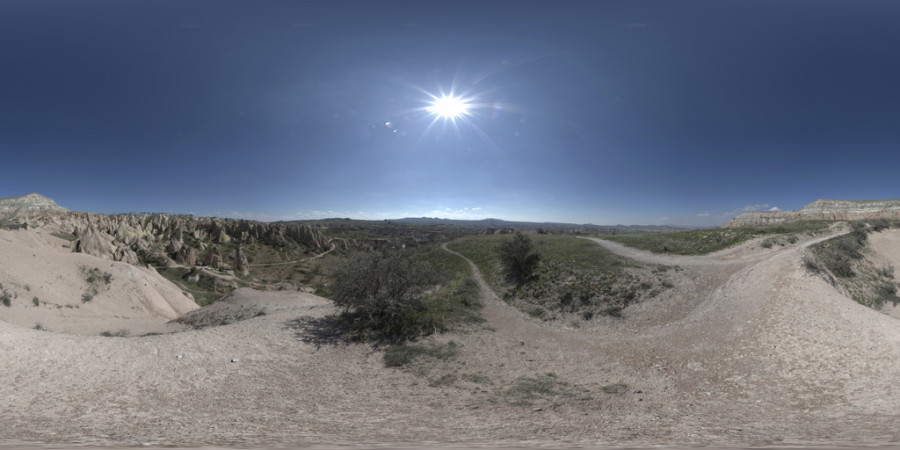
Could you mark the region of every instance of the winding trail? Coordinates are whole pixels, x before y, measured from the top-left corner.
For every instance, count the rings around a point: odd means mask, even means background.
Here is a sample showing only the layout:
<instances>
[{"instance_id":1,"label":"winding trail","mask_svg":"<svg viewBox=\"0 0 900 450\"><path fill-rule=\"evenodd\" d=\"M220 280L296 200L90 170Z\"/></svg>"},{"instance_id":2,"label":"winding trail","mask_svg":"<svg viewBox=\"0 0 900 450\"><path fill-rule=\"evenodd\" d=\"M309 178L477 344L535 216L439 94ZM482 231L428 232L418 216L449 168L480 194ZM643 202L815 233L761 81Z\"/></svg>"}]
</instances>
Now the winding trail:
<instances>
[{"instance_id":1,"label":"winding trail","mask_svg":"<svg viewBox=\"0 0 900 450\"><path fill-rule=\"evenodd\" d=\"M873 372L888 377L889 368L900 370L900 327L894 319L850 301L818 277L807 274L801 262L802 249L846 232L842 231L808 239L784 248L763 249L758 239L705 256L656 255L597 238L588 238L612 252L645 263L681 266L674 287L652 300L626 308L624 319L601 318L578 328L538 321L502 302L486 283L475 264L468 261L482 293L485 318L502 338L540 347L541 353L525 352L529 361L575 379L585 379L585 367L600 368L609 382L617 380L634 387L661 409L648 409L634 421L669 421L717 429L724 434L798 434L829 436L847 435L877 425L885 428L888 421L871 403L900 405L900 396L881 397L890 389L884 381L876 382L883 390L871 390ZM883 346L878 363L869 359L879 345ZM853 335L853 330L865 329L864 338ZM503 361L506 365L516 366L515 356ZM858 380L846 374L848 370L859 375Z\"/></svg>"}]
</instances>

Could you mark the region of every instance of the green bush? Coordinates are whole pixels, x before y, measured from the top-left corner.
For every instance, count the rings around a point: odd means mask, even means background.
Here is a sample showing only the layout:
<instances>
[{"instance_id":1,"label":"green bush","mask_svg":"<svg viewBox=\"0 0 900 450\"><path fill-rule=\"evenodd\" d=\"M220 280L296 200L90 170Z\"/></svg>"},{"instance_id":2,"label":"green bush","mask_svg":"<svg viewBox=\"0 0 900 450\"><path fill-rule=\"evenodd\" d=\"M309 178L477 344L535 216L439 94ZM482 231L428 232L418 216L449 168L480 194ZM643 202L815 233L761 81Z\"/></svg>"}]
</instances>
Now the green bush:
<instances>
[{"instance_id":1,"label":"green bush","mask_svg":"<svg viewBox=\"0 0 900 450\"><path fill-rule=\"evenodd\" d=\"M332 299L336 306L343 308L343 319L363 337L398 342L414 338L436 328L438 324L427 313L428 308L424 301L427 289L437 284L438 276L429 264L415 261L410 252L389 251L385 252L358 253L336 270L332 287Z\"/></svg>"},{"instance_id":2,"label":"green bush","mask_svg":"<svg viewBox=\"0 0 900 450\"><path fill-rule=\"evenodd\" d=\"M504 240L500 245L498 249L499 258L507 278L521 285L531 278L540 260L540 256L534 251L534 247L530 238L519 232L517 232L512 238Z\"/></svg>"}]
</instances>

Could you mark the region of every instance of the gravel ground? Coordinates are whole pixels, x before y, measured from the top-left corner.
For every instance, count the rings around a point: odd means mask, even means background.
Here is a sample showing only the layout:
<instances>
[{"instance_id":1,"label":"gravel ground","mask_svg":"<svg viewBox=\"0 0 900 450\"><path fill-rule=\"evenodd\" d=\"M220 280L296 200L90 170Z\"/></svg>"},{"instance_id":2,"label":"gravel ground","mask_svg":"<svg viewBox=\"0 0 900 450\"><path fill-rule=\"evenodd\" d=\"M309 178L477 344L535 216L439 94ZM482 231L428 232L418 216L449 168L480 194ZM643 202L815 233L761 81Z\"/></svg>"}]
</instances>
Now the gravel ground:
<instances>
[{"instance_id":1,"label":"gravel ground","mask_svg":"<svg viewBox=\"0 0 900 450\"><path fill-rule=\"evenodd\" d=\"M6 320L0 322L0 399L0 447L202 446L279 448L297 446L424 447L611 447L682 446L889 445L899 439L900 393L893 389L893 375L900 372L900 321L859 305L801 267L800 253L807 240L790 247L763 249L756 240L709 256L680 257L651 255L604 241L597 244L641 261L681 266L674 287L653 300L626 309L622 319L600 318L576 327L566 323L537 321L498 300L482 281L486 323L432 338L436 342L455 341L461 351L454 360L420 363L404 370L383 367L382 350L365 344L342 343L316 332L315 323L335 311L328 300L300 292L262 292L239 290L213 312L235 323L153 336L115 338L40 331ZM551 380L548 393L526 400L513 389L529 379ZM2 235L30 246L22 231ZM897 242L900 232L888 231L875 238ZM105 316L99 315L91 326L103 328ZM203 316L203 323L216 323L216 317ZM266 314L243 314L249 308Z\"/></svg>"}]
</instances>

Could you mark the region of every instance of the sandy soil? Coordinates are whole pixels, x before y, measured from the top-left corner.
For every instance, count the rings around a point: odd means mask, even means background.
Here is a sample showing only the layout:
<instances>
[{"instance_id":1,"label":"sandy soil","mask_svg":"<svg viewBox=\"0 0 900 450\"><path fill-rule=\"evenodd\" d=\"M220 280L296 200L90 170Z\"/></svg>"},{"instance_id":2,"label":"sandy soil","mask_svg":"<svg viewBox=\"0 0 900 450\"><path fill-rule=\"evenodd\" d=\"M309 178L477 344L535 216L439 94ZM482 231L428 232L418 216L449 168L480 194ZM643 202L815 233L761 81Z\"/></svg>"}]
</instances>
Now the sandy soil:
<instances>
[{"instance_id":1,"label":"sandy soil","mask_svg":"<svg viewBox=\"0 0 900 450\"><path fill-rule=\"evenodd\" d=\"M539 322L500 302L483 283L486 323L462 332L437 336L435 341L454 341L461 347L458 359L400 370L383 367L381 350L365 344L348 344L316 332L316 323L335 311L328 300L300 292L262 292L240 290L205 318L242 317L229 325L145 337L111 338L32 330L29 322L0 321L0 350L4 369L0 374L1 422L0 447L28 444L230 446L280 447L321 445L506 447L645 446L843 445L890 444L899 439L900 397L892 377L900 371L900 321L844 298L824 280L806 273L799 257L808 240L791 247L763 249L757 240L713 255L698 257L657 256L598 240L609 249L643 261L681 266L673 288L651 301L628 308L622 319L601 318L576 328L570 324ZM516 404L506 392L524 377L536 377L552 372L566 393L535 400L529 405ZM873 242L900 242L900 230L873 235ZM18 245L30 245L24 232L0 235ZM606 394L603 387L625 383L624 392ZM239 314L247 307L264 311L263 315ZM881 251L900 257L888 244Z\"/></svg>"}]
</instances>

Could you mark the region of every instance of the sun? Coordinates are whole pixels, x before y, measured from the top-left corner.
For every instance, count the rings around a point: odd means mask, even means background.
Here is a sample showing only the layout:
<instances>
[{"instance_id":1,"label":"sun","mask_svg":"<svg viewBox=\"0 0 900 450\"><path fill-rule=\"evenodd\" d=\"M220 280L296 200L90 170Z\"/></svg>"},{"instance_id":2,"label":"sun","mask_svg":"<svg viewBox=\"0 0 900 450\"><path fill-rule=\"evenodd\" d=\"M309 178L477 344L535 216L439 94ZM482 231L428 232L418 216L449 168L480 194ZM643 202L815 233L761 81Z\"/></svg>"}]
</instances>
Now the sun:
<instances>
[{"instance_id":1,"label":"sun","mask_svg":"<svg viewBox=\"0 0 900 450\"><path fill-rule=\"evenodd\" d=\"M449 119L453 119L464 116L468 114L469 106L468 102L464 98L451 96L436 97L427 109L427 110L441 118Z\"/></svg>"}]
</instances>

